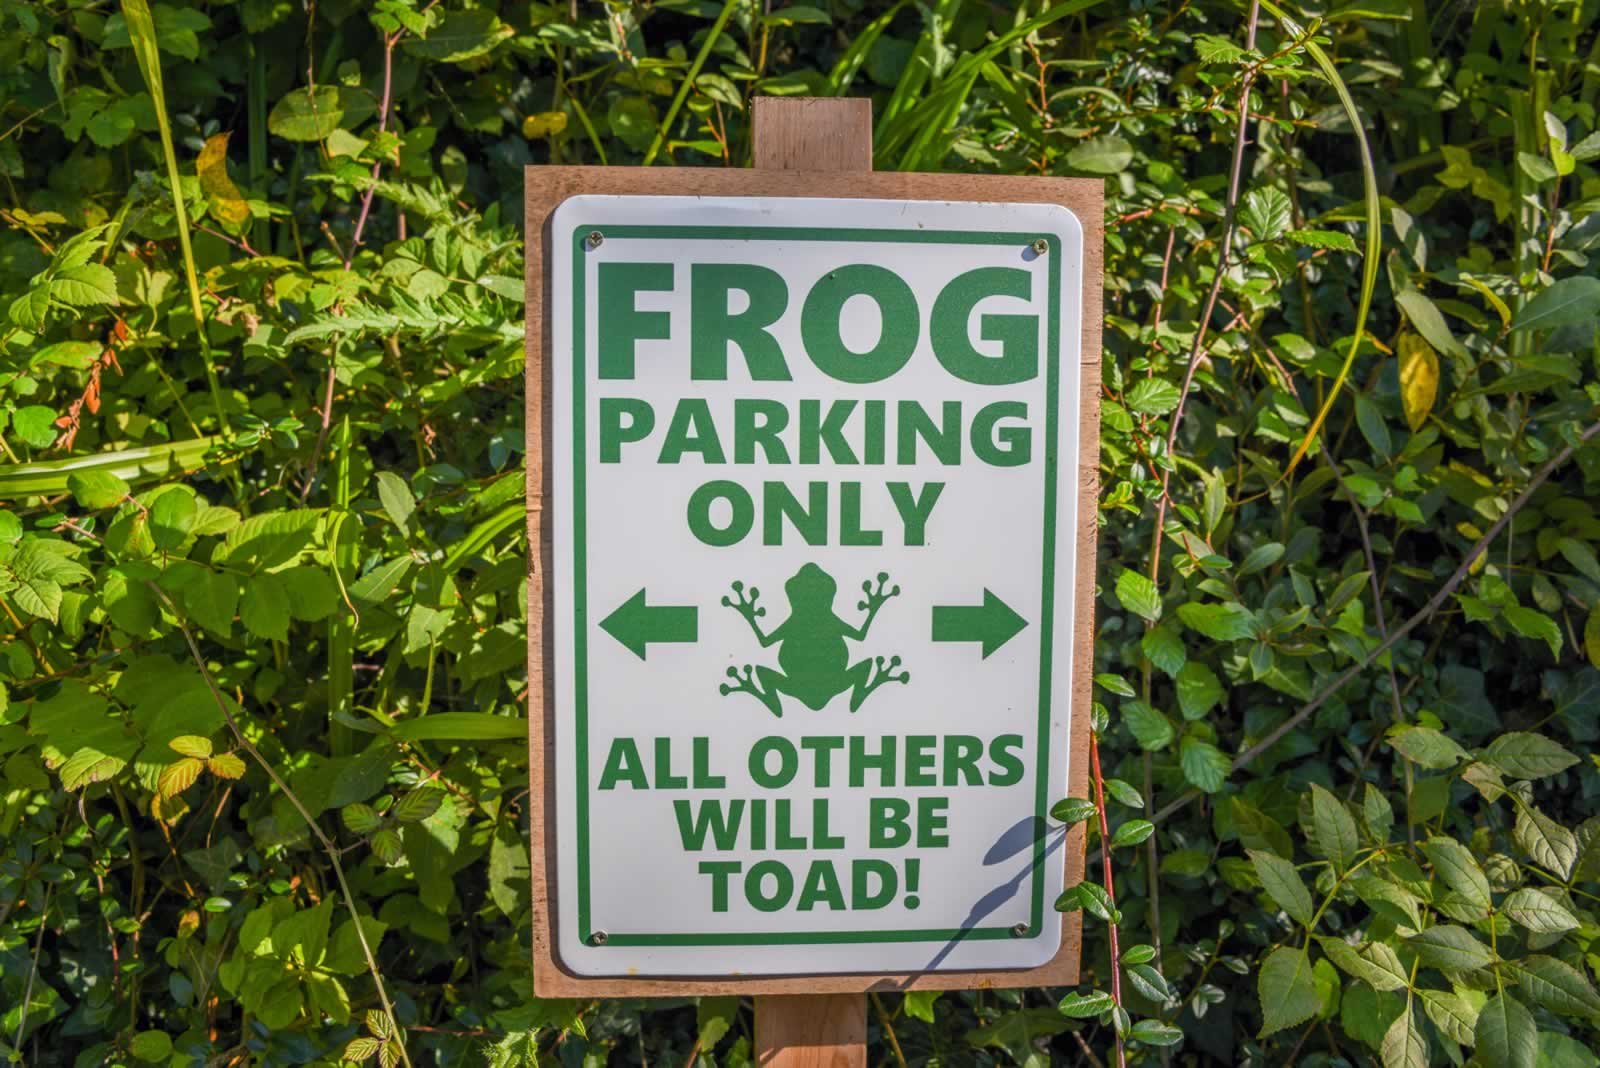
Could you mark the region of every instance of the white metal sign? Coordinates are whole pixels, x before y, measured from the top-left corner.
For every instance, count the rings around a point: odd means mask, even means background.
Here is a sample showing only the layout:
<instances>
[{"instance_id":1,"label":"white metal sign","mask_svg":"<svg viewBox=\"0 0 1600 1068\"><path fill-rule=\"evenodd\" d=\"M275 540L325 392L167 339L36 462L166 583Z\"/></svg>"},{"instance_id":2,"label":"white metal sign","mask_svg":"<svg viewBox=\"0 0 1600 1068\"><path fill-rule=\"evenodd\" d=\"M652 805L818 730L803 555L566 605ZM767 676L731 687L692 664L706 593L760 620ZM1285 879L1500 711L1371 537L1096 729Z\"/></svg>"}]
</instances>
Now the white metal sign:
<instances>
[{"instance_id":1,"label":"white metal sign","mask_svg":"<svg viewBox=\"0 0 1600 1068\"><path fill-rule=\"evenodd\" d=\"M1059 947L1063 833L1046 814L1067 783L1077 485L1080 337L1083 249L1080 222L1061 206L858 200L579 196L565 201L552 218L553 574L558 950L565 967L584 976L714 976L999 969L1041 966Z\"/></svg>"}]
</instances>

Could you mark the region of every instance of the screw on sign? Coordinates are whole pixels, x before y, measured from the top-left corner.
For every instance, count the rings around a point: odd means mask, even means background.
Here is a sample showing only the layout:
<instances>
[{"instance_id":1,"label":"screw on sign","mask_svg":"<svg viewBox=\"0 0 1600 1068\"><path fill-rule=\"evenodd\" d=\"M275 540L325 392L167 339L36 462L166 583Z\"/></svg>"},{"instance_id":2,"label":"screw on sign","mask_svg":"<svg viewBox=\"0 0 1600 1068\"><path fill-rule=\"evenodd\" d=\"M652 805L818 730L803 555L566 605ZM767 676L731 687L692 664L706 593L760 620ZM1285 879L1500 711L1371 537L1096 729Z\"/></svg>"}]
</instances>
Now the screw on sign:
<instances>
[{"instance_id":1,"label":"screw on sign","mask_svg":"<svg viewBox=\"0 0 1600 1068\"><path fill-rule=\"evenodd\" d=\"M1082 838L1047 819L1051 802L1084 791L1098 365L1099 187L1071 180L863 174L871 132L864 101L760 101L756 116L757 162L786 167L785 143L837 174L537 167L529 170L529 513L542 553L529 579L535 712L531 717L536 992L543 996L756 995L760 1063L864 1065L864 991L1075 983L1079 927L1050 904L1082 871Z\"/></svg>"}]
</instances>

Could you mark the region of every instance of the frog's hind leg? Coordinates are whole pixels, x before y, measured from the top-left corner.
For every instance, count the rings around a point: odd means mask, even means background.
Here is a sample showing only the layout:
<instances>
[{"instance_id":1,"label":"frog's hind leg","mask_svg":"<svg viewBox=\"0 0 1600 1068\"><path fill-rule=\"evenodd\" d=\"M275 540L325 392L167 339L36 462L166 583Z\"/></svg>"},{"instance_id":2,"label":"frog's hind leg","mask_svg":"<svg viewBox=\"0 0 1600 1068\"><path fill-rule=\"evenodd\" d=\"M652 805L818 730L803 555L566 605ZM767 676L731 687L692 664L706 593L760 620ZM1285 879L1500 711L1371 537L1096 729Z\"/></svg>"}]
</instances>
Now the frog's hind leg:
<instances>
[{"instance_id":1,"label":"frog's hind leg","mask_svg":"<svg viewBox=\"0 0 1600 1068\"><path fill-rule=\"evenodd\" d=\"M766 667L754 669L748 663L741 671L733 667L728 668L726 674L732 682L719 684L719 692L723 697L736 693L748 693L760 700L775 717L781 718L782 710L778 692L779 688L770 676L779 674Z\"/></svg>"},{"instance_id":2,"label":"frog's hind leg","mask_svg":"<svg viewBox=\"0 0 1600 1068\"><path fill-rule=\"evenodd\" d=\"M889 682L910 683L909 671L896 672L902 661L898 655L889 658L877 657L862 660L850 668L849 675L853 688L851 693L850 710L854 713L869 695L881 686Z\"/></svg>"}]
</instances>

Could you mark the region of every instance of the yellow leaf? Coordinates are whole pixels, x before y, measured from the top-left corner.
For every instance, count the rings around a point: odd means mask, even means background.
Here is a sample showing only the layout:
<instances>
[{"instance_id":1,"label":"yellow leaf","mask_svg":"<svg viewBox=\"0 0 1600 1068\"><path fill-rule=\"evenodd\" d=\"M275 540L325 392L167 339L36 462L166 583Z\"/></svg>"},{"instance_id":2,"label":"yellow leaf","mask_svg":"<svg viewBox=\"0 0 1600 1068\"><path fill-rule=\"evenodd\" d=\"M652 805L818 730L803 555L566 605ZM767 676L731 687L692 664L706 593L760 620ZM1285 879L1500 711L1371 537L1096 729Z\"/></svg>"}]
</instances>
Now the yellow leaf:
<instances>
[{"instance_id":1,"label":"yellow leaf","mask_svg":"<svg viewBox=\"0 0 1600 1068\"><path fill-rule=\"evenodd\" d=\"M546 137L559 136L566 128L568 120L566 113L559 111L549 111L526 116L522 122L522 135L529 140Z\"/></svg>"},{"instance_id":2,"label":"yellow leaf","mask_svg":"<svg viewBox=\"0 0 1600 1068\"><path fill-rule=\"evenodd\" d=\"M250 208L228 175L226 150L230 132L223 132L213 136L206 141L197 159L197 167L202 189L206 193L212 215L229 227L240 227L251 219Z\"/></svg>"},{"instance_id":3,"label":"yellow leaf","mask_svg":"<svg viewBox=\"0 0 1600 1068\"><path fill-rule=\"evenodd\" d=\"M1427 341L1419 335L1408 331L1401 335L1398 343L1400 388L1404 411L1409 428L1414 432L1422 426L1431 412L1435 401L1439 382L1439 363L1437 355Z\"/></svg>"},{"instance_id":4,"label":"yellow leaf","mask_svg":"<svg viewBox=\"0 0 1600 1068\"><path fill-rule=\"evenodd\" d=\"M191 757L187 757L165 767L158 778L158 794L164 798L170 798L185 791L195 782L204 766L204 761Z\"/></svg>"},{"instance_id":5,"label":"yellow leaf","mask_svg":"<svg viewBox=\"0 0 1600 1068\"><path fill-rule=\"evenodd\" d=\"M1591 664L1600 669L1600 606L1596 606L1590 613L1583 634L1583 644Z\"/></svg>"},{"instance_id":6,"label":"yellow leaf","mask_svg":"<svg viewBox=\"0 0 1600 1068\"><path fill-rule=\"evenodd\" d=\"M246 767L242 759L233 753L223 753L210 758L208 762L208 767L211 772L218 777L231 780L240 778L245 773Z\"/></svg>"}]
</instances>

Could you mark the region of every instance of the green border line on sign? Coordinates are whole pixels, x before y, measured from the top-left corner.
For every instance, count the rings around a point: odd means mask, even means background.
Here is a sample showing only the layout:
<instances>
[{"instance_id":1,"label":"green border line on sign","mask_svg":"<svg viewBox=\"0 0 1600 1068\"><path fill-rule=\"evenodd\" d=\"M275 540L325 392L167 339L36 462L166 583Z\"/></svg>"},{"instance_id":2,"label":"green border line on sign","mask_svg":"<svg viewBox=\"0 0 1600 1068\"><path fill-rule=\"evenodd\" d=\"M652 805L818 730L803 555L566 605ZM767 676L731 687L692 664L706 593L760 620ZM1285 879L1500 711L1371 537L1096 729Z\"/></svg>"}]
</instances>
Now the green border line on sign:
<instances>
[{"instance_id":1,"label":"green border line on sign","mask_svg":"<svg viewBox=\"0 0 1600 1068\"><path fill-rule=\"evenodd\" d=\"M585 243L589 233L598 230L604 237L685 240L768 240L942 244L1030 244L1041 235L1018 232L738 226L604 225L587 222L573 230L572 388L573 398L574 707L577 804L577 920L579 939L591 943L588 752L585 451L586 427ZM1056 235L1043 235L1049 245L1044 472L1044 525L1040 633L1039 753L1034 814L1043 826L1048 810L1056 522L1058 479L1058 411L1059 403L1061 242ZM681 934L628 934L608 927L605 945L623 947L696 947L983 940L1019 938L1009 926L967 928L824 932L716 932ZM1041 833L1034 842L1029 930L1022 938L1035 938L1043 931L1045 836Z\"/></svg>"}]
</instances>

